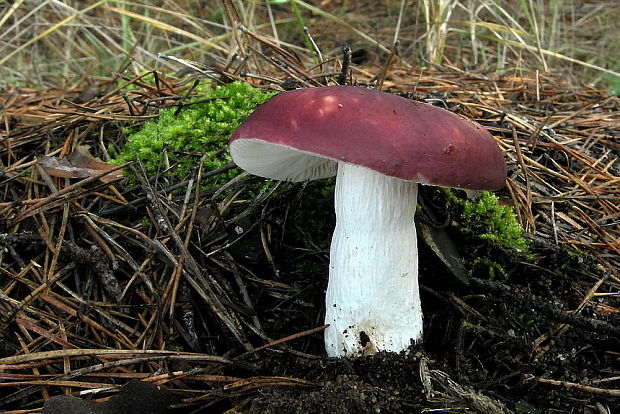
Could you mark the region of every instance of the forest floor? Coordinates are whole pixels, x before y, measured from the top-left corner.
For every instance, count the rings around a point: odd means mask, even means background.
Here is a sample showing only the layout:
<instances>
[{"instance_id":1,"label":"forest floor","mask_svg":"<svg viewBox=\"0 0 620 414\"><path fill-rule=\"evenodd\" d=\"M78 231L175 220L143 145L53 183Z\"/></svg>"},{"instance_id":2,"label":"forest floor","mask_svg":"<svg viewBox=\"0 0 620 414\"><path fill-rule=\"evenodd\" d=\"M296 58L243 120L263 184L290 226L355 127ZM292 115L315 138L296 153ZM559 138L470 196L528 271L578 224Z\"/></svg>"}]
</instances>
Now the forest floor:
<instances>
[{"instance_id":1,"label":"forest floor","mask_svg":"<svg viewBox=\"0 0 620 414\"><path fill-rule=\"evenodd\" d=\"M620 98L598 89L571 84L557 76L530 72L499 76L451 68L419 70L409 66L352 63L345 82L365 87L382 83L382 90L433 103L476 120L492 133L508 162L507 186L496 193L501 204L513 207L529 247L525 251L501 245L472 231L463 232L459 216L450 216L442 205L441 192L425 190L424 214L440 214L470 283L464 284L421 237L420 277L424 325L424 340L403 354L380 354L353 359L326 358L323 346L324 293L327 283L330 238L334 225L333 182L275 183L242 173L218 188L193 186L196 181L232 170L230 165L215 171L190 171L186 181L173 183L165 172L156 178L142 175L138 167L122 166L139 178L129 182L107 163L75 161L72 170L54 168L51 163L78 153L78 145L89 145L91 154L104 160L109 145L122 146L126 127L155 117L159 108L179 105L190 84L162 75L153 81L127 77L125 88L117 88L120 79L69 89L8 88L0 92L4 108L0 116L0 192L0 409L7 413L126 412L155 412L302 413L405 413L432 412L612 414L620 411L620 160ZM290 76L274 75L267 81L221 70L218 76L221 82L244 79L267 89L334 84L339 73L317 77L292 64Z\"/></svg>"}]
</instances>

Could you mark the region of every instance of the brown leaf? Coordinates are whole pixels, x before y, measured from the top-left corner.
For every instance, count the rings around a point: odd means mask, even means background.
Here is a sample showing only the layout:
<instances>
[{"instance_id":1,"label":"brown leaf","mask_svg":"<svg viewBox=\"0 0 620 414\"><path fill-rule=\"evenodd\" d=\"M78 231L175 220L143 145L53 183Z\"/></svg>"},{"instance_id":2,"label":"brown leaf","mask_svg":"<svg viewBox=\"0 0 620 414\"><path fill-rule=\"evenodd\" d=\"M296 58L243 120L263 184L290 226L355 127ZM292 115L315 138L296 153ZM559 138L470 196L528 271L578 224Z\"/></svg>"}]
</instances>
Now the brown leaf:
<instances>
[{"instance_id":1,"label":"brown leaf","mask_svg":"<svg viewBox=\"0 0 620 414\"><path fill-rule=\"evenodd\" d=\"M65 178L88 178L100 174L105 171L117 167L117 165L104 162L92 156L89 151L87 146L81 145L66 158L41 156L38 160L39 165L51 176ZM103 182L109 182L123 177L122 173L119 169L99 178Z\"/></svg>"}]
</instances>

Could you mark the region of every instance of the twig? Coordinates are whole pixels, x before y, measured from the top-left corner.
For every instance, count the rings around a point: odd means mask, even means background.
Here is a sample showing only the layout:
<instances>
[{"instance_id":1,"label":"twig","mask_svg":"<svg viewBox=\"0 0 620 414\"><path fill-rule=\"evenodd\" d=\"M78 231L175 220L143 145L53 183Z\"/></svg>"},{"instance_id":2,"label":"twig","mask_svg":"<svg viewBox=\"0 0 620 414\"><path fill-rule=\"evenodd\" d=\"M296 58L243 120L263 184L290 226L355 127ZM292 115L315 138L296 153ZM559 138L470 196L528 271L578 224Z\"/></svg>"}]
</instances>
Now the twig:
<instances>
[{"instance_id":1,"label":"twig","mask_svg":"<svg viewBox=\"0 0 620 414\"><path fill-rule=\"evenodd\" d=\"M339 85L345 85L349 76L349 69L351 62L351 50L348 44L345 43L341 45L341 50L343 54L343 58L341 70L339 75L336 80Z\"/></svg>"},{"instance_id":2,"label":"twig","mask_svg":"<svg viewBox=\"0 0 620 414\"><path fill-rule=\"evenodd\" d=\"M620 397L620 389L607 389L595 387L564 381L554 380L541 377L537 377L530 374L524 374L526 380L531 379L535 379L537 382L557 386L571 390L576 390L591 394L593 394L608 397Z\"/></svg>"}]
</instances>

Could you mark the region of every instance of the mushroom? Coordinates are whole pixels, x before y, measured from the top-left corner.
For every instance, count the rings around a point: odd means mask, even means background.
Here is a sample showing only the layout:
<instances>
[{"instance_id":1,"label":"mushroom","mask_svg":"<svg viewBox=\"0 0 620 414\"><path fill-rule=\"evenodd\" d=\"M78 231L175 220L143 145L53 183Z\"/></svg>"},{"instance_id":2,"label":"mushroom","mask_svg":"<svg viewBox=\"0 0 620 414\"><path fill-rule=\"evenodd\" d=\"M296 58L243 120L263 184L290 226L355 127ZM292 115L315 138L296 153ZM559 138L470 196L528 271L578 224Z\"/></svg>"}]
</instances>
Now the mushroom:
<instances>
[{"instance_id":1,"label":"mushroom","mask_svg":"<svg viewBox=\"0 0 620 414\"><path fill-rule=\"evenodd\" d=\"M386 93L352 86L334 86L288 91L275 96L257 108L230 137L230 153L235 163L245 170L259 176L298 182L336 176L335 199L336 223L330 251L329 280L326 294L325 345L328 356L356 356L383 351L400 352L421 339L423 326L418 280L418 248L414 221L418 183L474 190L497 189L505 185L506 171L503 156L491 134L477 123L446 110Z\"/></svg>"}]
</instances>

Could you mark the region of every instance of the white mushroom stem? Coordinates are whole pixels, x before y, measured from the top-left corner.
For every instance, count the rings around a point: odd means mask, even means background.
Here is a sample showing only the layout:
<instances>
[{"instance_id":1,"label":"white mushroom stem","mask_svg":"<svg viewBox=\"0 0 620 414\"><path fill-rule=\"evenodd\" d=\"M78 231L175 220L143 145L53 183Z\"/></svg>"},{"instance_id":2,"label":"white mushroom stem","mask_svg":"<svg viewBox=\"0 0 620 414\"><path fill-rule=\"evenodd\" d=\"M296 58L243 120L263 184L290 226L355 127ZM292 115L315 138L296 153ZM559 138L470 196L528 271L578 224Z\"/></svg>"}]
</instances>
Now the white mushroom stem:
<instances>
[{"instance_id":1,"label":"white mushroom stem","mask_svg":"<svg viewBox=\"0 0 620 414\"><path fill-rule=\"evenodd\" d=\"M329 281L326 297L326 324L330 325L325 332L325 343L327 354L334 357L355 356L383 351L399 352L408 348L412 341L418 341L422 334L422 315L418 284L418 255L414 218L417 201L417 183L386 176L366 168L340 162L338 168L335 194L336 226L331 244Z\"/></svg>"}]
</instances>

